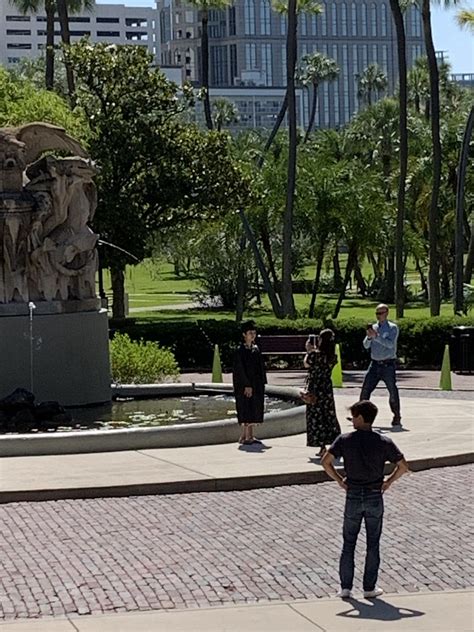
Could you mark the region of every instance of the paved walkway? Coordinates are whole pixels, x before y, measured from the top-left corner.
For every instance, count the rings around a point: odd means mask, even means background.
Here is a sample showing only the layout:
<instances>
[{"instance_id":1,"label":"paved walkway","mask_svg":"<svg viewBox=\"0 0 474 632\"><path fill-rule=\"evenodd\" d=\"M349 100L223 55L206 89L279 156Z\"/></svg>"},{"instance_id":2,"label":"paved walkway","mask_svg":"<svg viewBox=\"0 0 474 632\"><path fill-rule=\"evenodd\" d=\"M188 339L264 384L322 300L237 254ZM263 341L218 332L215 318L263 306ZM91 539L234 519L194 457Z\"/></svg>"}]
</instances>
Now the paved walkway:
<instances>
[{"instance_id":1,"label":"paved walkway","mask_svg":"<svg viewBox=\"0 0 474 632\"><path fill-rule=\"evenodd\" d=\"M125 617L94 620L84 616L137 611L201 608L226 605L278 604L282 601L311 600L294 605L322 628L331 630L372 629L344 627L341 612L352 610L353 605L327 601L321 610L313 600L333 596L338 584L337 561L339 556L344 492L332 482L315 485L289 486L240 492L191 494L11 504L0 506L0 520L2 525L1 616L6 620L65 615L82 615L80 619L70 618L78 630L172 630L170 617L155 615L164 627L153 627L153 618L125 627ZM385 496L386 509L379 583L387 593L398 596L389 599L385 616L397 618L395 609L401 606L428 613L422 628L418 623L396 629L469 630L468 605L463 594L452 602L461 608L457 616L460 627L451 627L444 613L445 628L429 627L442 613L439 602L423 598L431 592L461 590L473 587L474 567L471 536L474 524L471 508L473 465L420 472L402 478ZM276 630L263 622L264 611L239 609L234 612L187 614L184 629L195 630L215 616L213 630L237 629L239 619L249 625L239 630ZM289 632L314 628L291 627L293 603L289 609L274 607L267 610L271 622L281 612L280 629ZM355 596L360 600L364 541L361 537L356 559ZM225 628L221 616L234 618L234 628ZM412 594L418 598L399 600L399 596ZM363 601L365 612L373 606Z\"/></svg>"},{"instance_id":2,"label":"paved walkway","mask_svg":"<svg viewBox=\"0 0 474 632\"><path fill-rule=\"evenodd\" d=\"M67 455L20 457L6 457L0 460L0 501L52 499L119 495L245 489L266 486L317 482L327 479L313 448L306 447L306 436L301 434L266 440L263 446L239 446L235 443L194 447ZM472 431L474 416L474 400L440 399L435 402L424 397L402 398L403 416L403 430L393 430L390 424L391 416L386 395L372 398L380 410L375 427L393 437L415 469L422 469L436 465L449 465L472 462L474 453L474 435ZM348 406L356 399L351 389L342 389L336 393L336 404L343 431L350 431L353 425L346 420ZM236 442L239 433L237 423L235 433Z\"/></svg>"}]
</instances>

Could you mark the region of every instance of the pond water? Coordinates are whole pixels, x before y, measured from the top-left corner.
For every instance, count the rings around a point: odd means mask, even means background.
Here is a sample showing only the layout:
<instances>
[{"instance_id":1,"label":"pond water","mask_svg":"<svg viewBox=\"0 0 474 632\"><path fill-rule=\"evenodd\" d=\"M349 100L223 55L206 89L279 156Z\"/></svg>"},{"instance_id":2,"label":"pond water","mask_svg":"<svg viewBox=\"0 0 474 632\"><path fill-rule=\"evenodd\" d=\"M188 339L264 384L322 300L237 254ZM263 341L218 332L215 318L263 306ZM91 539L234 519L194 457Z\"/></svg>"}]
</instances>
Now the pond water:
<instances>
[{"instance_id":1,"label":"pond water","mask_svg":"<svg viewBox=\"0 0 474 632\"><path fill-rule=\"evenodd\" d=\"M229 395L203 395L136 400L134 399L118 400L100 407L69 409L74 421L72 427L60 427L60 431L83 429L115 429L133 427L152 427L179 424L190 424L232 418L236 417L234 397ZM275 412L293 407L293 402L271 397L265 397L265 412Z\"/></svg>"}]
</instances>

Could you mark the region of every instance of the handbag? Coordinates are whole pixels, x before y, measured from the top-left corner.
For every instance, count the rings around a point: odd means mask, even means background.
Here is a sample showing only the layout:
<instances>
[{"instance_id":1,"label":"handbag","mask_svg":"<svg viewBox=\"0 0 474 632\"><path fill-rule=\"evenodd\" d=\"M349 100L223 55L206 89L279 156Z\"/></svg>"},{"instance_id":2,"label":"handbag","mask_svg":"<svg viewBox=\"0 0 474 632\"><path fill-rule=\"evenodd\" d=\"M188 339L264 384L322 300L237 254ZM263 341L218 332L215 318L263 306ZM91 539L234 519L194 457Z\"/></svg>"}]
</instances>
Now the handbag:
<instances>
[{"instance_id":1,"label":"handbag","mask_svg":"<svg viewBox=\"0 0 474 632\"><path fill-rule=\"evenodd\" d=\"M308 391L300 391L300 396L303 401L306 405L312 405L316 404L317 400L315 393Z\"/></svg>"}]
</instances>

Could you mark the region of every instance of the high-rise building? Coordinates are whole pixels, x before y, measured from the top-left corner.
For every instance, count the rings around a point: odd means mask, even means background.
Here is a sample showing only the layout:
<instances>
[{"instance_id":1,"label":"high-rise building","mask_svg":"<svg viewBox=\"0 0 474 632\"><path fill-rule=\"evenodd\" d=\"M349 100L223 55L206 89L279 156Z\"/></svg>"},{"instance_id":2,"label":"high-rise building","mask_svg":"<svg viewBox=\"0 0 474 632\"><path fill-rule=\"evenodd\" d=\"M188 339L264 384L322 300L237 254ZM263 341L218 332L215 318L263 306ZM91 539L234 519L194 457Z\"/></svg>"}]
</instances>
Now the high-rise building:
<instances>
[{"instance_id":1,"label":"high-rise building","mask_svg":"<svg viewBox=\"0 0 474 632\"><path fill-rule=\"evenodd\" d=\"M158 62L161 56L158 15L156 9L143 7L128 7L122 4L102 5L97 3L92 12L83 12L70 15L71 40L76 41L85 36L89 36L93 42L104 42L118 44L132 44L146 47ZM23 15L7 0L0 0L0 64L11 68L26 58L37 58L44 52L46 33L46 17L44 12ZM58 45L60 40L59 20L57 18L55 34Z\"/></svg>"},{"instance_id":2,"label":"high-rise building","mask_svg":"<svg viewBox=\"0 0 474 632\"><path fill-rule=\"evenodd\" d=\"M336 60L340 68L339 80L321 85L317 124L321 127L335 127L345 124L359 108L357 77L371 63L377 63L388 77L389 93L394 90L397 80L397 59L396 38L388 0L328 0L321 2L324 11L318 15L300 14L298 20L298 58L316 50ZM273 11L271 0L237 0L227 9L209 11L209 59L211 96L220 96L221 89L226 89L226 99L236 100L241 87L258 87L260 95L265 93L264 88L283 88L286 84L286 46L287 18ZM157 0L160 15L162 63L182 65L187 80L200 84L201 30L198 11L181 0ZM405 15L408 61L410 66L415 59L423 54L422 22L419 10L412 4ZM307 123L309 112L309 95L305 90L301 97L303 101L301 125ZM228 92L232 87L235 91L235 99Z\"/></svg>"}]
</instances>

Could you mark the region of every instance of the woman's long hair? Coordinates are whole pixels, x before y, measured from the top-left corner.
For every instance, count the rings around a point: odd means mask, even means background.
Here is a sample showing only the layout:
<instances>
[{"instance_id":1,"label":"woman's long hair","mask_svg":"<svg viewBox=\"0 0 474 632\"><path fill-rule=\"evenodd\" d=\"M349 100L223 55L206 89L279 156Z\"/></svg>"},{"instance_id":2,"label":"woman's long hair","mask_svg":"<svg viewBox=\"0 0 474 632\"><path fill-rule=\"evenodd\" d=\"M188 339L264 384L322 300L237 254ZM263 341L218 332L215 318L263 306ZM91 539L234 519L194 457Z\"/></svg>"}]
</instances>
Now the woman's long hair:
<instances>
[{"instance_id":1,"label":"woman's long hair","mask_svg":"<svg viewBox=\"0 0 474 632\"><path fill-rule=\"evenodd\" d=\"M330 329L324 329L319 333L319 338L318 351L326 358L328 362L332 362L336 359L336 355L335 350L336 349L335 336L334 332Z\"/></svg>"}]
</instances>

